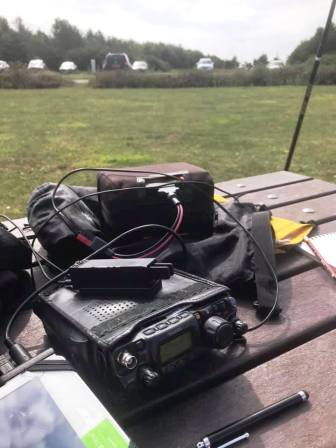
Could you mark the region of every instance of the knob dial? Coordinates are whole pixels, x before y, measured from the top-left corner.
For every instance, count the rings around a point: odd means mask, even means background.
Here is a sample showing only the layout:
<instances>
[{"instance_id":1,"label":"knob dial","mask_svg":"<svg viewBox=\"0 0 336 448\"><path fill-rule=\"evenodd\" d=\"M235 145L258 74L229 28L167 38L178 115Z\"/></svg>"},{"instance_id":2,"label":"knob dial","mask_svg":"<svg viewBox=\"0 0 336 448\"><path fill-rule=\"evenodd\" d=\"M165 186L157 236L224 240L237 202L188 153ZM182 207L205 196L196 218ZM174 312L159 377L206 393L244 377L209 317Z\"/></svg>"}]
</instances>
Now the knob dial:
<instances>
[{"instance_id":1,"label":"knob dial","mask_svg":"<svg viewBox=\"0 0 336 448\"><path fill-rule=\"evenodd\" d=\"M157 387L160 381L160 374L148 366L143 366L139 368L139 375L140 379L145 386L151 388Z\"/></svg>"},{"instance_id":2,"label":"knob dial","mask_svg":"<svg viewBox=\"0 0 336 448\"><path fill-rule=\"evenodd\" d=\"M208 318L204 324L204 330L207 338L212 347L222 349L228 346L232 342L233 338L233 329L231 324L226 320L218 316L213 316Z\"/></svg>"}]
</instances>

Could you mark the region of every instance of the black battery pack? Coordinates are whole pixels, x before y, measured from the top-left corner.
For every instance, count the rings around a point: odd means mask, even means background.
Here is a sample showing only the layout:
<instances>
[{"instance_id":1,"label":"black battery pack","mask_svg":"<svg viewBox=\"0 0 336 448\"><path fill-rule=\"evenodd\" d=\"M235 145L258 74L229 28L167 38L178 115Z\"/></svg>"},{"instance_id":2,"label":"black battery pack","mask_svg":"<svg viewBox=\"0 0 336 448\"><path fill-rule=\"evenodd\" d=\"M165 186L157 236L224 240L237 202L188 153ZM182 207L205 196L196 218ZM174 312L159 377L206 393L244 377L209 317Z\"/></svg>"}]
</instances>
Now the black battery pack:
<instances>
[{"instance_id":1,"label":"black battery pack","mask_svg":"<svg viewBox=\"0 0 336 448\"><path fill-rule=\"evenodd\" d=\"M116 173L107 171L100 171L97 176L97 186L99 192L109 190L109 192L99 195L104 233L114 237L135 227L148 224L160 224L170 228L176 217L176 205L166 196L158 191L158 186L171 182L176 182L177 189L176 195L183 207L184 213L183 220L180 232L195 237L200 238L212 235L214 223L214 206L213 202L214 182L206 170L188 163L176 163L152 165L129 168L137 172Z\"/></svg>"}]
</instances>

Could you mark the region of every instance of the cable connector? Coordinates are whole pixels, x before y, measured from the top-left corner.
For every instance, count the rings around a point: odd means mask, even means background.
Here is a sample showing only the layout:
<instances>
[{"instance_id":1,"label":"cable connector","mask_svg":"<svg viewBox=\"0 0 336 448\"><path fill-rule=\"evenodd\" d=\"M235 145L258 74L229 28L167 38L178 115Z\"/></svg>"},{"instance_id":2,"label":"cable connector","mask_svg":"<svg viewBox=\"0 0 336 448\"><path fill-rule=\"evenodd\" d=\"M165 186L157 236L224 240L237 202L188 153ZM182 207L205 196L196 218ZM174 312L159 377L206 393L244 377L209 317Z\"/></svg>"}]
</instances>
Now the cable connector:
<instances>
[{"instance_id":1,"label":"cable connector","mask_svg":"<svg viewBox=\"0 0 336 448\"><path fill-rule=\"evenodd\" d=\"M179 189L179 187L175 185L167 185L169 186L164 186L159 188L158 191L158 193L162 193L166 195L167 197L173 201L175 205L181 204L180 203L180 201L176 195L176 193Z\"/></svg>"},{"instance_id":2,"label":"cable connector","mask_svg":"<svg viewBox=\"0 0 336 448\"><path fill-rule=\"evenodd\" d=\"M29 353L21 344L15 343L9 349L9 354L11 358L15 363L16 365L20 365L26 362L31 359L31 357Z\"/></svg>"},{"instance_id":3,"label":"cable connector","mask_svg":"<svg viewBox=\"0 0 336 448\"><path fill-rule=\"evenodd\" d=\"M34 365L46 358L54 354L54 350L52 348L48 348L38 354L32 358L27 351L23 347L18 344L14 344L11 348L15 347L12 351L12 356L13 354L17 361L17 366L6 373L0 376L0 387L7 383L7 382L13 378L29 369Z\"/></svg>"},{"instance_id":4,"label":"cable connector","mask_svg":"<svg viewBox=\"0 0 336 448\"><path fill-rule=\"evenodd\" d=\"M87 231L81 231L76 235L76 239L89 248L94 252L95 251L106 245L107 242L101 238ZM104 255L108 257L113 257L114 254L112 250L108 248L106 248L103 252Z\"/></svg>"}]
</instances>

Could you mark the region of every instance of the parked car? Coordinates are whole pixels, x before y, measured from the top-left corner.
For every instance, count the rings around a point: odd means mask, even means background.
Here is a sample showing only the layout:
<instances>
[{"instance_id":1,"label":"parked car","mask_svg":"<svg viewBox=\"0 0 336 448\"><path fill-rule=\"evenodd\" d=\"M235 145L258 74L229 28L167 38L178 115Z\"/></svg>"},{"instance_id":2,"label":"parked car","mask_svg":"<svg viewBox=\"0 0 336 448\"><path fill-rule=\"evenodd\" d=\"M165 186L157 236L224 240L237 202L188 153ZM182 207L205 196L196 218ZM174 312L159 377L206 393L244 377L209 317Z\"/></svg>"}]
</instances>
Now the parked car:
<instances>
[{"instance_id":1,"label":"parked car","mask_svg":"<svg viewBox=\"0 0 336 448\"><path fill-rule=\"evenodd\" d=\"M0 71L5 70L11 67L9 65L6 61L0 60Z\"/></svg>"},{"instance_id":2,"label":"parked car","mask_svg":"<svg viewBox=\"0 0 336 448\"><path fill-rule=\"evenodd\" d=\"M134 62L132 66L133 70L140 71L144 71L148 70L148 65L146 61L143 61L139 60Z\"/></svg>"},{"instance_id":3,"label":"parked car","mask_svg":"<svg viewBox=\"0 0 336 448\"><path fill-rule=\"evenodd\" d=\"M46 69L46 65L42 59L33 59L29 61L28 66L27 68L30 70L42 70Z\"/></svg>"},{"instance_id":4,"label":"parked car","mask_svg":"<svg viewBox=\"0 0 336 448\"><path fill-rule=\"evenodd\" d=\"M126 53L108 53L105 57L104 61L102 66L103 70L126 69L132 69L132 66Z\"/></svg>"},{"instance_id":5,"label":"parked car","mask_svg":"<svg viewBox=\"0 0 336 448\"><path fill-rule=\"evenodd\" d=\"M284 65L284 63L278 58L274 58L273 60L268 63L267 67L272 70L273 69L278 69L283 67Z\"/></svg>"},{"instance_id":6,"label":"parked car","mask_svg":"<svg viewBox=\"0 0 336 448\"><path fill-rule=\"evenodd\" d=\"M199 70L213 70L214 68L214 62L209 58L202 58L197 62L196 67Z\"/></svg>"},{"instance_id":7,"label":"parked car","mask_svg":"<svg viewBox=\"0 0 336 448\"><path fill-rule=\"evenodd\" d=\"M75 63L71 61L65 61L60 65L59 70L60 71L66 73L73 72L77 70L77 67Z\"/></svg>"}]
</instances>

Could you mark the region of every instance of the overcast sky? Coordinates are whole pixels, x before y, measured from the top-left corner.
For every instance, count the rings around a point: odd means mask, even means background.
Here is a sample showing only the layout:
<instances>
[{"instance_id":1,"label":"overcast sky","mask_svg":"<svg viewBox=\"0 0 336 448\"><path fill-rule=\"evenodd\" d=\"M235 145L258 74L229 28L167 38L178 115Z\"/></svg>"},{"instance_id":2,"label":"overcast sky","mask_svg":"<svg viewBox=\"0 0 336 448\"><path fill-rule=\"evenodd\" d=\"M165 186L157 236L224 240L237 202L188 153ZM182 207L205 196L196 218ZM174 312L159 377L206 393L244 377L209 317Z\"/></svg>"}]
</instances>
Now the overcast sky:
<instances>
[{"instance_id":1,"label":"overcast sky","mask_svg":"<svg viewBox=\"0 0 336 448\"><path fill-rule=\"evenodd\" d=\"M311 37L318 26L324 26L331 2L331 0L163 0L6 0L2 0L0 15L11 21L19 15L30 29L49 31L53 20L57 17L66 19L84 31L89 29L100 30L107 35L126 39L130 38L140 42L149 41L179 44L187 48L198 49L205 53L214 54L226 59L236 56L240 62L250 61L265 52L270 59L276 56L285 59L301 40Z\"/></svg>"}]
</instances>

